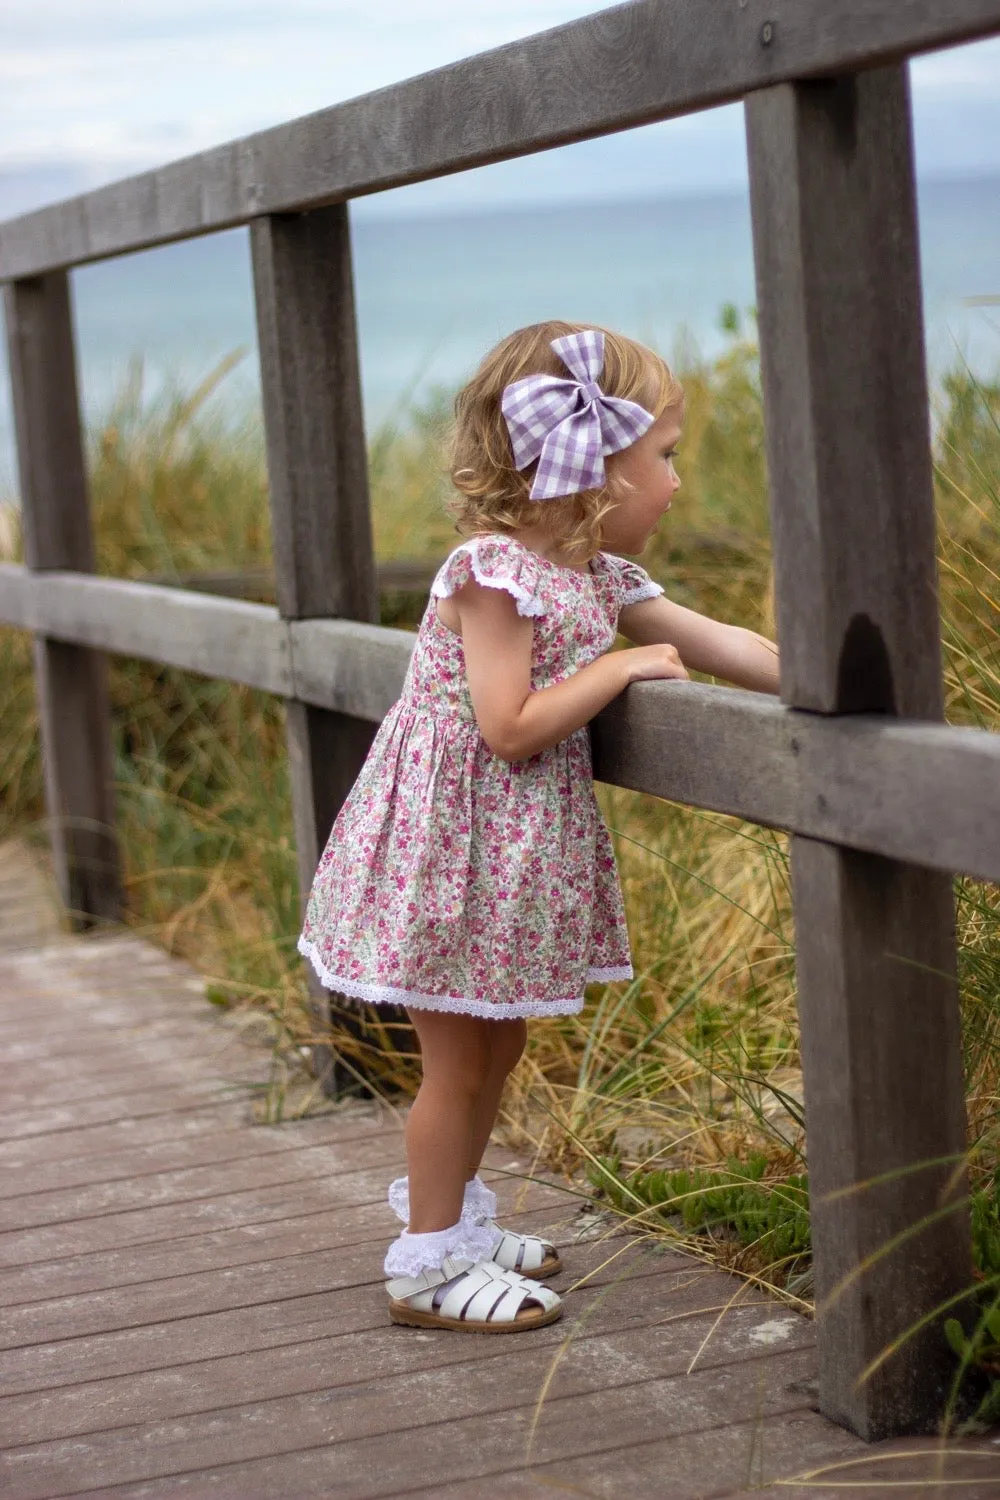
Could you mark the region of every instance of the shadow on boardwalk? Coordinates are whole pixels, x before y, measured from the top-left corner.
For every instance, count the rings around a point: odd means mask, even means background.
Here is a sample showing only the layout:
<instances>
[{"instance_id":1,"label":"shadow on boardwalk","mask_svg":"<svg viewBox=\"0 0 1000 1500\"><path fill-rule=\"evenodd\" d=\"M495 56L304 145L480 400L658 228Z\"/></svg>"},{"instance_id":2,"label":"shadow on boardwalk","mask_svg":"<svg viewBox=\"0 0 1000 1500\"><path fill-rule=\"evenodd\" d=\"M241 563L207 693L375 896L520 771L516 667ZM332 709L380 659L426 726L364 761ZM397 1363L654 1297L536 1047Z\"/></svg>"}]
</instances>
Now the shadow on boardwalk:
<instances>
[{"instance_id":1,"label":"shadow on boardwalk","mask_svg":"<svg viewBox=\"0 0 1000 1500\"><path fill-rule=\"evenodd\" d=\"M404 1165L399 1122L370 1105L350 1104L322 1116L271 1128L253 1124L252 1100L269 1062L206 1004L200 978L133 935L75 939L60 934L36 871L16 845L0 849L0 1035L6 1060L0 1122L0 1299L3 1305L0 1404L0 1493L8 1500L74 1495L267 1497L424 1495L434 1500L533 1500L560 1495L681 1499L765 1491L784 1496L996 1495L1000 1445L987 1439L943 1458L930 1440L868 1448L812 1410L815 1357L812 1325L733 1279L634 1237L586 1238L577 1198L556 1185L526 1183L509 1152L494 1146L487 1161L508 1223L547 1231L563 1249L567 1314L559 1325L505 1339L394 1328L387 1322L379 1264L394 1222L385 1204L385 1185Z\"/></svg>"}]
</instances>

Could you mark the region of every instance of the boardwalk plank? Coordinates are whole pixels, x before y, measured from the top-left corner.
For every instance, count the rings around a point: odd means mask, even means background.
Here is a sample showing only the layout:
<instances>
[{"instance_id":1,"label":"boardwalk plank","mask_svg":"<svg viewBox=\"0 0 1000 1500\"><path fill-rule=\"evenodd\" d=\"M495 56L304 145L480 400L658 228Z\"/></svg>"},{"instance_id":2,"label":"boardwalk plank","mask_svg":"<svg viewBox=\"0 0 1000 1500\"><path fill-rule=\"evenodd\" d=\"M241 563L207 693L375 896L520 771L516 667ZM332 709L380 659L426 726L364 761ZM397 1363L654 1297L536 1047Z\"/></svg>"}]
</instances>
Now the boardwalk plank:
<instances>
[{"instance_id":1,"label":"boardwalk plank","mask_svg":"<svg viewBox=\"0 0 1000 1500\"><path fill-rule=\"evenodd\" d=\"M398 1161L398 1145L379 1137L362 1138L346 1143L327 1143L237 1159L96 1183L89 1186L34 1193L28 1192L7 1200L2 1209L4 1227L13 1230L68 1223L76 1226L89 1219L154 1207L187 1204L257 1188L307 1183Z\"/></svg>"},{"instance_id":2,"label":"boardwalk plank","mask_svg":"<svg viewBox=\"0 0 1000 1500\"><path fill-rule=\"evenodd\" d=\"M4 1379L8 1393L72 1384L101 1376L126 1375L170 1365L269 1348L299 1341L384 1326L387 1319L379 1260L386 1240L382 1239L354 1258L331 1245L328 1271L321 1289L275 1301L254 1301L238 1308L190 1316L172 1316L168 1321L31 1345L8 1351L4 1359ZM602 1287L618 1287L637 1273L618 1260L594 1276L580 1293L588 1303L598 1297ZM340 1274L357 1278L348 1286L337 1285ZM690 1274L686 1269L678 1275L686 1279Z\"/></svg>"},{"instance_id":3,"label":"boardwalk plank","mask_svg":"<svg viewBox=\"0 0 1000 1500\"><path fill-rule=\"evenodd\" d=\"M11 1166L29 1167L47 1162L68 1163L113 1150L117 1143L152 1146L159 1143L179 1140L183 1135L192 1138L209 1136L217 1129L221 1131L253 1124L250 1104L246 1100L227 1099L209 1100L176 1110L169 1118L162 1115L136 1119L129 1118L79 1127L71 1133L58 1130L0 1142L0 1172Z\"/></svg>"},{"instance_id":4,"label":"boardwalk plank","mask_svg":"<svg viewBox=\"0 0 1000 1500\"><path fill-rule=\"evenodd\" d=\"M218 1228L231 1224L261 1223L301 1211L308 1204L348 1207L363 1203L385 1202L385 1172L379 1169L342 1175L333 1183L322 1178L302 1179L310 1182L308 1196L300 1183L292 1182L177 1203L105 1215L68 1226L55 1225L10 1232L0 1236L0 1265L18 1265L41 1257L83 1253L125 1245L139 1245L158 1240L182 1241L185 1237L209 1227Z\"/></svg>"},{"instance_id":5,"label":"boardwalk plank","mask_svg":"<svg viewBox=\"0 0 1000 1500\"><path fill-rule=\"evenodd\" d=\"M63 1103L71 1104L134 1093L137 1078L148 1077L154 1072L158 1083L199 1078L203 1080L217 1079L226 1073L239 1071L245 1078L251 1070L240 1065L239 1054L244 1045L236 1039L194 1035L186 1038L180 1033L160 1045L138 1040L133 1047L122 1047L118 1056L105 1056L100 1071L60 1079L57 1068L60 1064L65 1075L65 1059L52 1060L46 1069L32 1065L35 1082L25 1081L21 1086L4 1091L4 1114L25 1113ZM264 1077L267 1070L258 1052L252 1067L253 1075Z\"/></svg>"},{"instance_id":6,"label":"boardwalk plank","mask_svg":"<svg viewBox=\"0 0 1000 1500\"><path fill-rule=\"evenodd\" d=\"M0 1158L0 1199L14 1196L25 1190L13 1178L14 1169L30 1166L28 1191L34 1193L142 1177L159 1172L302 1149L302 1147L328 1143L346 1147L352 1141L384 1139L387 1158L401 1155L401 1140L397 1129L383 1135L369 1124L357 1126L352 1134L334 1119L323 1115L285 1125L260 1125L249 1128L248 1119L237 1117L232 1124L213 1121L210 1129L134 1147L124 1141L120 1150L72 1157L67 1160L53 1159L27 1162L13 1151ZM17 1148L21 1142L7 1143Z\"/></svg>"},{"instance_id":7,"label":"boardwalk plank","mask_svg":"<svg viewBox=\"0 0 1000 1500\"><path fill-rule=\"evenodd\" d=\"M282 1255L264 1253L238 1267L229 1263L201 1271L188 1269L181 1252L175 1251L175 1275L157 1278L147 1277L122 1298L120 1288L88 1293L64 1293L6 1308L0 1339L0 1348L22 1347L200 1315L379 1281L384 1249L395 1232L395 1222L383 1206L381 1223L371 1224L366 1238L346 1247L329 1227L325 1244L295 1248ZM575 1245L569 1257L574 1276L595 1271L595 1284L609 1284L633 1272L639 1251L628 1253L603 1271L600 1266L612 1251L588 1246L585 1253ZM551 1229L551 1212L535 1210L530 1214L507 1217L504 1221ZM570 1242L566 1231L554 1237L559 1244ZM651 1271L661 1265L658 1259L646 1263Z\"/></svg>"},{"instance_id":8,"label":"boardwalk plank","mask_svg":"<svg viewBox=\"0 0 1000 1500\"><path fill-rule=\"evenodd\" d=\"M537 1392L551 1364L551 1353L521 1348L517 1381L499 1382L495 1358L436 1371L431 1383L424 1371L380 1381L380 1401L373 1404L368 1383L338 1394L334 1402L325 1391L188 1418L182 1437L174 1423L144 1428L142 1436L130 1430L83 1442L79 1439L10 1452L5 1500L36 1500L51 1494L73 1464L85 1463L88 1489L106 1485L111 1474L133 1482L167 1475L177 1494L204 1488L214 1466L229 1464L227 1479L244 1476L254 1486L270 1471L274 1494L310 1494L317 1477L358 1499L388 1494L407 1474L445 1481L489 1468L502 1471L530 1432ZM661 1433L681 1433L705 1427L707 1412L725 1409L731 1421L801 1409L804 1399L787 1388L810 1375L816 1360L812 1350L794 1350L757 1361L748 1381L731 1365L648 1379L635 1378L646 1352L636 1332L631 1333L637 1362L615 1340L588 1339L575 1348L576 1359L562 1371L561 1393L547 1396L534 1443L541 1459L600 1452L645 1439L654 1424ZM662 1342L653 1339L661 1362L670 1360ZM299 1452L288 1452L289 1431L294 1431ZM157 1483L150 1493L169 1493Z\"/></svg>"},{"instance_id":9,"label":"boardwalk plank","mask_svg":"<svg viewBox=\"0 0 1000 1500\"><path fill-rule=\"evenodd\" d=\"M110 1123L120 1119L140 1119L156 1115L171 1114L221 1096L224 1089L230 1097L249 1098L254 1091L253 1086L241 1081L226 1082L220 1079L194 1079L182 1086L175 1081L158 1088L150 1087L138 1092L70 1103L63 1107L55 1106L7 1115L0 1114L0 1140L11 1141L59 1130L74 1131L87 1124Z\"/></svg>"},{"instance_id":10,"label":"boardwalk plank","mask_svg":"<svg viewBox=\"0 0 1000 1500\"><path fill-rule=\"evenodd\" d=\"M503 1500L550 1500L564 1493L602 1500L742 1500L765 1493L781 1500L878 1500L897 1495L909 1500L939 1500L954 1493L966 1500L995 1500L996 1479L955 1490L925 1483L936 1475L936 1444L927 1441L907 1442L905 1446L922 1454L907 1476L913 1488L862 1487L857 1489L788 1485L784 1475L805 1474L815 1467L859 1460L859 1448L850 1435L809 1410L663 1439L657 1436L616 1451L613 1464L597 1464L589 1457L561 1460L502 1475ZM497 1479L493 1476L433 1487L433 1500L497 1500ZM882 1454L899 1445L880 1444L860 1454L876 1475L884 1468ZM432 1495L418 1483L397 1492L397 1496ZM954 1478L963 1474L963 1461L945 1464L945 1477ZM989 1464L988 1452L985 1460L975 1459L977 1477Z\"/></svg>"},{"instance_id":11,"label":"boardwalk plank","mask_svg":"<svg viewBox=\"0 0 1000 1500\"><path fill-rule=\"evenodd\" d=\"M534 1404L511 1405L522 1392L519 1381L498 1384L496 1372L486 1366L487 1381L474 1380L481 1366L453 1386L438 1377L426 1392L425 1423L415 1407L420 1378L407 1392L408 1404L400 1414L405 1425L392 1427L388 1411L383 1425L394 1432L390 1442L381 1433L352 1438L342 1429L339 1403L318 1402L314 1445L246 1462L239 1455L254 1439L248 1431L219 1432L219 1455L212 1468L183 1472L186 1456L178 1451L171 1476L122 1486L117 1495L242 1494L344 1495L359 1500L392 1494L415 1479L432 1492L449 1481L489 1473L499 1476L524 1453L534 1418ZM811 1351L795 1351L760 1361L759 1381L747 1382L733 1366L562 1397L548 1397L533 1445L539 1461L610 1454L648 1437L650 1429L678 1434L719 1426L719 1413L725 1410L729 1423L801 1410L802 1399L785 1388L808 1375L815 1360ZM476 1412L462 1415L469 1386L478 1389ZM526 1350L520 1358L531 1364Z\"/></svg>"},{"instance_id":12,"label":"boardwalk plank","mask_svg":"<svg viewBox=\"0 0 1000 1500\"><path fill-rule=\"evenodd\" d=\"M335 1179L312 1177L189 1201L106 1214L68 1226L50 1225L0 1234L0 1266L16 1266L40 1259L164 1240L180 1241L205 1229L240 1224L257 1224L302 1212L306 1205L345 1209L367 1203L385 1203L387 1173L381 1169L344 1173ZM308 1194L303 1184L310 1183Z\"/></svg>"},{"instance_id":13,"label":"boardwalk plank","mask_svg":"<svg viewBox=\"0 0 1000 1500\"><path fill-rule=\"evenodd\" d=\"M357 1385L357 1370L378 1368L380 1378L447 1367L470 1360L502 1359L509 1348L502 1340L465 1341L417 1331L412 1338L400 1334L383 1316L376 1325L255 1350L117 1376L92 1379L0 1399L0 1425L26 1443L236 1406L246 1402ZM589 1287L569 1292L567 1316L558 1324L532 1335L531 1348L545 1348L552 1358L572 1332L571 1356L578 1340L607 1336L625 1339L632 1328L650 1326L650 1295L669 1320L670 1338L660 1344L676 1356L675 1372L685 1367L702 1350L698 1363L706 1367L729 1363L747 1353L764 1355L765 1345L751 1336L754 1330L773 1321L774 1306L750 1292L742 1305L726 1308L732 1294L727 1284L720 1297L717 1272L673 1270L648 1258L633 1265L627 1277L605 1271ZM792 1316L783 1347L803 1347L811 1341L810 1324Z\"/></svg>"},{"instance_id":14,"label":"boardwalk plank","mask_svg":"<svg viewBox=\"0 0 1000 1500\"><path fill-rule=\"evenodd\" d=\"M346 1208L339 1206L184 1236L183 1253L184 1275L224 1267L234 1268L254 1262L336 1246L339 1253L357 1244L385 1243L395 1226L382 1193L377 1201ZM179 1247L176 1239L168 1238L133 1246L27 1262L0 1272L0 1303L7 1306L65 1296L125 1288L177 1275ZM504 1223L530 1222L534 1229L553 1225L553 1205L503 1215ZM561 1203L554 1204L555 1213L567 1212Z\"/></svg>"}]
</instances>

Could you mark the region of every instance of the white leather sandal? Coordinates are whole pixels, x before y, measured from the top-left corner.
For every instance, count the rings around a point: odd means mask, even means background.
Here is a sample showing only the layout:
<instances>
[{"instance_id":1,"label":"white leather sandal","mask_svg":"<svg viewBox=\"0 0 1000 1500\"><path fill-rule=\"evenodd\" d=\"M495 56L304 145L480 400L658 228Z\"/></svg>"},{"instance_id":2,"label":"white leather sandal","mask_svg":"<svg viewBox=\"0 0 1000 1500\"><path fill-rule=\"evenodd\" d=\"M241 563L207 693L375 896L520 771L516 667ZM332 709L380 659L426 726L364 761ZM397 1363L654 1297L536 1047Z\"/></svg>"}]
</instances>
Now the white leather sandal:
<instances>
[{"instance_id":1,"label":"white leather sandal","mask_svg":"<svg viewBox=\"0 0 1000 1500\"><path fill-rule=\"evenodd\" d=\"M561 1259L552 1244L535 1236L505 1229L496 1223L497 1202L495 1193L477 1176L466 1183L462 1214L462 1221L490 1233L495 1241L492 1251L483 1254L483 1258L492 1260L501 1267L532 1279L544 1279L562 1270ZM409 1217L408 1179L404 1176L392 1182L388 1190L388 1202L399 1219L405 1226Z\"/></svg>"},{"instance_id":2,"label":"white leather sandal","mask_svg":"<svg viewBox=\"0 0 1000 1500\"><path fill-rule=\"evenodd\" d=\"M403 1276L387 1280L390 1319L397 1324L483 1333L507 1333L543 1326L557 1320L563 1311L560 1297L553 1290L486 1260L476 1262L446 1257L440 1267L427 1269L414 1276Z\"/></svg>"},{"instance_id":3,"label":"white leather sandal","mask_svg":"<svg viewBox=\"0 0 1000 1500\"><path fill-rule=\"evenodd\" d=\"M543 1279L562 1270L562 1263L557 1251L552 1244L538 1237L502 1228L492 1220L479 1221L502 1236L493 1252L491 1258L500 1268L513 1271L526 1278Z\"/></svg>"}]
</instances>

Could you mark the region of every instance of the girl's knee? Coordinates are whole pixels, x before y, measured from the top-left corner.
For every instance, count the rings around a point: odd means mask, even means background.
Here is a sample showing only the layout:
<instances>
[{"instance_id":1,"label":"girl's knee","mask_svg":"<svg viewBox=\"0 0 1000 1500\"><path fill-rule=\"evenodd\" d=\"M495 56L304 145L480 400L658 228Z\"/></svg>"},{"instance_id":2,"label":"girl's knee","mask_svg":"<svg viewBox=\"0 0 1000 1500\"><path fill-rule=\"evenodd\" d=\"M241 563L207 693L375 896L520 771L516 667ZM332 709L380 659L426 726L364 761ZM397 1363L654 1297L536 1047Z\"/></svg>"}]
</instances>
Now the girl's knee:
<instances>
[{"instance_id":1,"label":"girl's knee","mask_svg":"<svg viewBox=\"0 0 1000 1500\"><path fill-rule=\"evenodd\" d=\"M492 1064L489 1044L483 1023L472 1017L443 1013L411 1012L421 1047L423 1076L425 1080L441 1083L452 1091L474 1097L480 1092L489 1076Z\"/></svg>"}]
</instances>

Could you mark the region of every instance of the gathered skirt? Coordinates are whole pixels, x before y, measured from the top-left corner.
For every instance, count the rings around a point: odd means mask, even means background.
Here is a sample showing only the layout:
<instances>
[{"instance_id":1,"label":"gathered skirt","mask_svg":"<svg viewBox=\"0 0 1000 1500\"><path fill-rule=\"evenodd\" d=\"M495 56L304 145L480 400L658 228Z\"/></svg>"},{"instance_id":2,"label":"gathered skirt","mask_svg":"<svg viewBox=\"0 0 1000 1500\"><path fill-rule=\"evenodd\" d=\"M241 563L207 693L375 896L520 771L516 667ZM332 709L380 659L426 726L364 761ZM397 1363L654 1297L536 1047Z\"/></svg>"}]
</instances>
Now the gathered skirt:
<instances>
[{"instance_id":1,"label":"gathered skirt","mask_svg":"<svg viewBox=\"0 0 1000 1500\"><path fill-rule=\"evenodd\" d=\"M503 1018L577 1012L588 982L632 977L624 910L611 841L594 796L588 732L583 729L533 758L509 764L489 750L474 720L412 704L403 696L382 722L361 773L338 815L315 876L299 946L327 988L358 1000Z\"/></svg>"}]
</instances>

